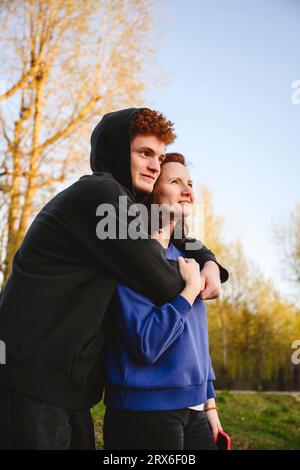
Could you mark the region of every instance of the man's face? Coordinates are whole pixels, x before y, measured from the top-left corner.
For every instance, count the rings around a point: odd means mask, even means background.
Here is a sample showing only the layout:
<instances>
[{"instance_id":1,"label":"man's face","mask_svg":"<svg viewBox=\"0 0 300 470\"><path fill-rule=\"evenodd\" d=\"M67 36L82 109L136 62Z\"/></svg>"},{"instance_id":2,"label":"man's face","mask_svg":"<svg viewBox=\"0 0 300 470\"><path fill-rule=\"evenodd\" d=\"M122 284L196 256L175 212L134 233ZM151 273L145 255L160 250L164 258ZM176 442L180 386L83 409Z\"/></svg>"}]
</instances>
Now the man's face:
<instances>
[{"instance_id":1,"label":"man's face","mask_svg":"<svg viewBox=\"0 0 300 470\"><path fill-rule=\"evenodd\" d=\"M160 173L160 167L161 163L165 157L165 143L156 137L157 136L146 134L137 134L131 142L131 174L133 187L136 191L146 193L151 193L154 185Z\"/></svg>"}]
</instances>

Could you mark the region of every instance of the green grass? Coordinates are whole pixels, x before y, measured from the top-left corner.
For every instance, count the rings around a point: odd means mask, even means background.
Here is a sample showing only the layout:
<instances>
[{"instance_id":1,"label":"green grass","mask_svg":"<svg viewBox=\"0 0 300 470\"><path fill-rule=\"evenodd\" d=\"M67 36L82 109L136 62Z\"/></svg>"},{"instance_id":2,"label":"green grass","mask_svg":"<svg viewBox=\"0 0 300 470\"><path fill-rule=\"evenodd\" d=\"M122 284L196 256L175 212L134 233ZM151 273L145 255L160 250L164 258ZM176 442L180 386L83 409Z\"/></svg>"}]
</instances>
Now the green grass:
<instances>
[{"instance_id":1,"label":"green grass","mask_svg":"<svg viewBox=\"0 0 300 470\"><path fill-rule=\"evenodd\" d=\"M300 449L300 401L291 395L269 394L263 392L247 393L224 391L217 391L217 404L219 408L219 416L223 428L231 437L232 449L241 450L245 449L250 450L254 450L267 449L271 450L284 449L290 450L295 449ZM100 450L103 446L102 433L102 424L105 407L101 402L93 408L92 413L94 418L97 446Z\"/></svg>"}]
</instances>

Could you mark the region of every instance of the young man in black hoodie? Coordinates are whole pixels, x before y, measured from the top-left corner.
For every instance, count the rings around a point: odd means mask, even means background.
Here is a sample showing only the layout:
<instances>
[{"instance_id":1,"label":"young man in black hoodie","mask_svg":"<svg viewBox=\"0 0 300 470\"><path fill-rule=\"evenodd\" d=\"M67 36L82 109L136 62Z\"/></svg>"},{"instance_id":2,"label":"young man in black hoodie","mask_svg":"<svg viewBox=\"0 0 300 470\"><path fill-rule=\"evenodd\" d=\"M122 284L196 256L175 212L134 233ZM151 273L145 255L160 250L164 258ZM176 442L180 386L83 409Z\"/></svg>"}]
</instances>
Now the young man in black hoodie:
<instances>
[{"instance_id":1,"label":"young man in black hoodie","mask_svg":"<svg viewBox=\"0 0 300 470\"><path fill-rule=\"evenodd\" d=\"M149 297L158 304L163 304L172 299L183 289L184 284L175 263L167 260L159 243L151 239L99 239L96 234L98 205L107 203L116 208L116 226L123 222L119 213L119 196L127 196L127 207L133 204L138 193L151 191L151 177L154 182L159 175L158 160L163 157L163 148L172 138L172 124L158 113L142 108L130 108L105 115L93 131L91 139L91 163L92 175L86 175L57 195L41 210L31 225L13 260L11 274L1 294L0 305L0 338L6 344L6 364L0 366L0 449L94 449L93 424L89 409L102 398L101 353L105 339L106 327L109 318L108 309L118 280ZM186 255L195 257L207 278L208 291L206 298L215 297L216 280L210 278L208 265L219 266L221 282L226 282L228 272L218 264L213 254L205 246ZM157 147L150 149L150 164L139 162L138 147L131 145L139 135L155 136ZM148 160L147 154L140 157Z\"/></svg>"}]
</instances>

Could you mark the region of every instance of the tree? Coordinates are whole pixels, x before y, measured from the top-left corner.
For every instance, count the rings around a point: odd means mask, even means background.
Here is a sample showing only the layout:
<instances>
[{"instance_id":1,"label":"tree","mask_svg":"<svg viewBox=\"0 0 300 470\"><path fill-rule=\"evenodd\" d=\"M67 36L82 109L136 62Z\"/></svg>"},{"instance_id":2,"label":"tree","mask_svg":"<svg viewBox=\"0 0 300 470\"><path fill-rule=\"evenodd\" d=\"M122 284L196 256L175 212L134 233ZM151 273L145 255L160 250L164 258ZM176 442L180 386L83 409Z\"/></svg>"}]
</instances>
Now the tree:
<instances>
[{"instance_id":1,"label":"tree","mask_svg":"<svg viewBox=\"0 0 300 470\"><path fill-rule=\"evenodd\" d=\"M208 245L213 252L219 257L223 258L225 245L223 239L224 220L221 217L217 216L214 210L213 199L211 192L207 187L202 186L197 188L196 193L196 203L193 208L191 228L191 235L193 235L200 239L204 244Z\"/></svg>"},{"instance_id":2,"label":"tree","mask_svg":"<svg viewBox=\"0 0 300 470\"><path fill-rule=\"evenodd\" d=\"M193 232L214 250L225 266L229 269L230 275L229 281L223 287L222 298L211 302L207 302L210 349L213 365L217 379L217 386L221 388L264 389L291 389L299 387L299 368L292 363L291 358L293 341L300 336L300 313L298 308L289 301L281 299L274 286L272 280L264 278L257 265L249 261L244 253L242 245L239 240L228 242L224 242L224 231L225 221L215 214L212 197L208 189L202 188L200 195L201 203L194 209L200 211L201 215L198 219L198 229Z\"/></svg>"},{"instance_id":3,"label":"tree","mask_svg":"<svg viewBox=\"0 0 300 470\"><path fill-rule=\"evenodd\" d=\"M152 33L152 0L87 0L80 2L73 0L24 0L22 1L2 1L0 17L0 51L2 59L0 93L0 127L2 131L0 146L2 157L0 175L0 208L2 224L0 228L1 258L1 271L5 282L10 271L12 259L35 213L61 183L87 166L89 136L92 128L104 113L117 108L139 105L146 85L145 68L154 53Z\"/></svg>"},{"instance_id":4,"label":"tree","mask_svg":"<svg viewBox=\"0 0 300 470\"><path fill-rule=\"evenodd\" d=\"M191 234L198 238L213 251L221 262L228 266L225 256L227 250L223 238L223 234L224 220L215 214L212 195L210 191L207 187L200 187L197 192L196 201L200 201L194 207L192 216L193 218L193 229ZM227 304L223 301L219 300L214 303L214 307L208 309L210 314L214 308L217 308L218 314L214 316L215 322L210 322L210 333L215 340L214 343L215 347L217 343L216 338L220 335L221 352L223 361L224 374L226 373L228 362L227 313Z\"/></svg>"},{"instance_id":5,"label":"tree","mask_svg":"<svg viewBox=\"0 0 300 470\"><path fill-rule=\"evenodd\" d=\"M281 249L282 254L284 258L282 263L284 268L288 267L288 271L285 272L290 281L299 288L300 286L300 204L297 204L291 213L288 220L285 225L280 225L275 228L275 235L277 242Z\"/></svg>"}]
</instances>

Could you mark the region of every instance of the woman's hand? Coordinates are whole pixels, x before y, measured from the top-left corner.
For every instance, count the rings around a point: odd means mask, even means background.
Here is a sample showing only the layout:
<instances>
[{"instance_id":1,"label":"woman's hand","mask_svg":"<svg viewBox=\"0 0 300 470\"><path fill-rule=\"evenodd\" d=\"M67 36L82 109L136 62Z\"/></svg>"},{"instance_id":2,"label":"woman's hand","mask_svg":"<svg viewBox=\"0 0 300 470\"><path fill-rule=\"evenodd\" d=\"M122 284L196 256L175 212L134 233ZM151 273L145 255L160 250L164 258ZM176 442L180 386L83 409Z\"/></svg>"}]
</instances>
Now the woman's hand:
<instances>
[{"instance_id":1,"label":"woman's hand","mask_svg":"<svg viewBox=\"0 0 300 470\"><path fill-rule=\"evenodd\" d=\"M179 269L181 275L186 284L185 289L180 294L192 305L197 297L204 288L204 279L201 277L199 264L193 259L186 259L182 257L178 257L178 261Z\"/></svg>"},{"instance_id":2,"label":"woman's hand","mask_svg":"<svg viewBox=\"0 0 300 470\"><path fill-rule=\"evenodd\" d=\"M215 441L217 440L219 428L222 432L223 430L218 415L218 413L216 409L212 409L214 410L210 410L206 411L206 414L209 425ZM209 408L215 406L215 404L210 404L206 403L206 408Z\"/></svg>"}]
</instances>

